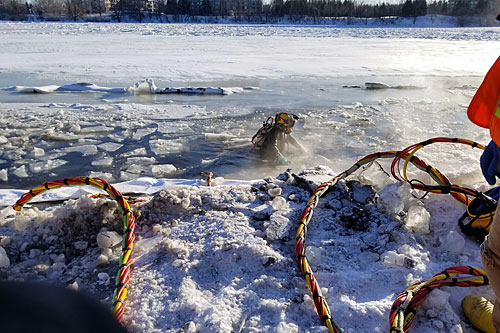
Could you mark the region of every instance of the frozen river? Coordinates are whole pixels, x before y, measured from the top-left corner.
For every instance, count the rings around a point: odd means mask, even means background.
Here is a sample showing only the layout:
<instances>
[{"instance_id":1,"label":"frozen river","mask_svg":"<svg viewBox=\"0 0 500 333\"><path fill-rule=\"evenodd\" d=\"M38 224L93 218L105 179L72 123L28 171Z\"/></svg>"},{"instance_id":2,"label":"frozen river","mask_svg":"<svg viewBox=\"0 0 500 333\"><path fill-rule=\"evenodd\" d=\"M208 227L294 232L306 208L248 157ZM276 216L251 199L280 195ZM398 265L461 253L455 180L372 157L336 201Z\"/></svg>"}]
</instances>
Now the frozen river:
<instances>
[{"instance_id":1,"label":"frozen river","mask_svg":"<svg viewBox=\"0 0 500 333\"><path fill-rule=\"evenodd\" d=\"M341 29L330 27L276 26L159 25L42 23L38 24L0 23L0 89L0 104L3 120L0 125L0 187L28 188L50 179L81 175L99 176L113 182L128 180L141 175L171 178L196 178L201 171L211 171L224 178L253 179L279 172L271 167L263 165L250 151L250 139L266 118L280 112L292 112L301 116L293 134L308 148L305 155L288 155L292 170L324 163L340 173L364 155L377 151L400 149L415 142L438 136L464 137L486 143L489 135L469 123L465 113L466 107L485 73L500 52L500 32L499 28L479 29ZM477 154L464 154L461 148L446 149L436 161L438 168L452 178L468 175L477 169ZM172 94L135 93L127 88L146 78L151 78L159 88L222 87L231 93L226 95ZM70 85L79 82L95 83L100 89L84 92L74 91L35 93L29 88ZM387 89L366 89L365 83L380 82L388 85Z\"/></svg>"},{"instance_id":2,"label":"frozen river","mask_svg":"<svg viewBox=\"0 0 500 333\"><path fill-rule=\"evenodd\" d=\"M133 265L123 324L130 330L140 332L326 332L314 310L314 303L293 259L298 215L311 195L303 185L329 179L369 153L397 149L437 136L461 137L487 144L490 135L468 122L465 109L489 67L500 54L500 29L351 28L296 26L22 23L0 23L0 199L12 205L20 191L2 188L26 188L67 176L98 176L115 183L145 175L163 179L142 178L124 185L123 193L161 192L132 207L138 211ZM335 319L347 332L388 332L390 310L396 295L417 281L424 281L445 268L460 265L481 266L478 243L462 233L456 223L466 208L447 195L429 195L421 200L414 199L407 184L396 183L375 164L326 194L321 200L308 227L306 254ZM122 233L121 212L104 199L92 200L78 192L79 199L59 205L25 207L20 215L7 206L1 210L0 278L48 281L86 291L105 303L111 304L112 281L121 253L119 243L100 248L97 240L112 230ZM304 155L287 154L293 171L324 164L331 168L311 168L300 174L301 178L282 180L283 168L265 167L250 151L250 139L267 117L285 111L301 116L293 132L308 150ZM472 332L461 311L461 298L471 292L492 298L491 287L436 289L419 308L412 329L416 332ZM452 144L435 144L418 151L418 157L442 171L452 182L483 191L487 186L478 168L479 150ZM195 186L203 170L225 178L261 179L251 186L236 182L228 186ZM213 94L157 94L167 88L201 88ZM409 167L409 176L430 184L426 175ZM384 89L367 89L375 83L385 84ZM67 197L54 195L51 201Z\"/></svg>"}]
</instances>

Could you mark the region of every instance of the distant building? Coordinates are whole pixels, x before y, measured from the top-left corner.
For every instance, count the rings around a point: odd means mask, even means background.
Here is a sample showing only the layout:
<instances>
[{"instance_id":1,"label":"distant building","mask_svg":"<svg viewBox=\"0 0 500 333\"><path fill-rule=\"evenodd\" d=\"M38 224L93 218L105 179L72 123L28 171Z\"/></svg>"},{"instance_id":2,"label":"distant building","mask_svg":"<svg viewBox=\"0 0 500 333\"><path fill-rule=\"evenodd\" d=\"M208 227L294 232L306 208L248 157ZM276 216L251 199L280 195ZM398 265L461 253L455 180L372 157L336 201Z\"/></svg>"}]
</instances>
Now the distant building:
<instances>
[{"instance_id":1,"label":"distant building","mask_svg":"<svg viewBox=\"0 0 500 333\"><path fill-rule=\"evenodd\" d=\"M262 0L225 0L227 10L234 15L244 15L261 13L262 9Z\"/></svg>"},{"instance_id":2,"label":"distant building","mask_svg":"<svg viewBox=\"0 0 500 333\"><path fill-rule=\"evenodd\" d=\"M229 15L244 15L261 13L263 4L262 0L190 0L191 10L194 15L200 13L203 6L203 2L207 1L212 9L216 12L223 12ZM121 0L81 0L81 2L85 12L89 14L101 14L113 10L113 7ZM139 8L146 12L155 12L158 8L159 1L167 1L165 0L123 0L123 5L125 10L135 11Z\"/></svg>"},{"instance_id":3,"label":"distant building","mask_svg":"<svg viewBox=\"0 0 500 333\"><path fill-rule=\"evenodd\" d=\"M101 14L110 11L121 0L81 0L82 6L85 12L89 14ZM138 8L142 9L145 12L154 12L157 8L157 0L124 0L124 7L134 11Z\"/></svg>"},{"instance_id":4,"label":"distant building","mask_svg":"<svg viewBox=\"0 0 500 333\"><path fill-rule=\"evenodd\" d=\"M106 12L110 10L113 4L117 2L119 0L81 0L82 8L83 8L85 13L92 14L101 14Z\"/></svg>"},{"instance_id":5,"label":"distant building","mask_svg":"<svg viewBox=\"0 0 500 333\"><path fill-rule=\"evenodd\" d=\"M157 1L153 0L141 0L141 8L143 8L143 10L148 12L152 12L156 11L157 7Z\"/></svg>"}]
</instances>

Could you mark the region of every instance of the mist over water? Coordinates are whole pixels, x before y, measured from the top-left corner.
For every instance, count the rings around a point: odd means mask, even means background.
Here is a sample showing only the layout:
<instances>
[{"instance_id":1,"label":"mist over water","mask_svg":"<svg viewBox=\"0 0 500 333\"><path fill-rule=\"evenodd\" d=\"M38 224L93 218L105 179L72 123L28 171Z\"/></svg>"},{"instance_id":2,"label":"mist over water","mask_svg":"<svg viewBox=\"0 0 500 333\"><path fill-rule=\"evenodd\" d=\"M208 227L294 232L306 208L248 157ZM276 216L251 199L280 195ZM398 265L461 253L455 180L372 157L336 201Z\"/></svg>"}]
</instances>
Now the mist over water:
<instances>
[{"instance_id":1,"label":"mist over water","mask_svg":"<svg viewBox=\"0 0 500 333\"><path fill-rule=\"evenodd\" d=\"M0 129L9 142L3 145L0 169L7 169L7 181L0 181L0 187L23 188L31 187L50 179L83 175L99 176L113 182L127 180L140 176L150 176L172 178L198 178L200 172L211 171L217 176L239 179L255 179L278 173L287 166L293 170L318 165L327 165L337 172L341 172L365 155L376 151L397 150L416 142L437 136L465 137L476 140L481 132L468 125L465 109L481 79L476 77L387 77L295 78L284 80L251 80L199 83L204 87L241 87L243 92L226 95L170 94L149 94L90 92L21 93L4 89L0 93L1 100L9 103ZM292 134L308 149L305 155L290 151L286 153L290 165L277 168L263 163L257 154L251 151L251 138L266 119L280 112L291 112L301 116ZM453 174L459 171L454 162L443 167ZM384 83L383 89L367 89L372 82ZM453 149L447 152L460 159L460 150L453 153ZM48 84L34 80L30 82L34 86ZM105 84L100 86L119 87L116 83ZM463 128L471 128L470 133L464 133ZM473 160L474 154L464 157Z\"/></svg>"},{"instance_id":2,"label":"mist over water","mask_svg":"<svg viewBox=\"0 0 500 333\"><path fill-rule=\"evenodd\" d=\"M3 112L0 127L0 187L27 188L55 178L86 175L117 182L144 176L160 178L197 178L200 172L211 171L217 176L240 179L254 179L277 174L287 167L293 170L324 164L336 172L342 172L363 156L377 151L398 150L416 142L439 136L463 137L485 143L489 141L488 133L471 124L466 117L466 108L484 74L498 54L500 28L433 29L372 27L368 29L327 26L279 26L187 24L8 23L1 23L0 56L0 106ZM284 153L291 164L277 168L264 164L251 150L250 140L266 119L280 112L292 112L300 116L292 134L308 149L305 154ZM450 178L463 178L477 171L477 153L440 145L419 152ZM150 93L129 88L148 78ZM162 94L177 89L185 89L178 94Z\"/></svg>"}]
</instances>

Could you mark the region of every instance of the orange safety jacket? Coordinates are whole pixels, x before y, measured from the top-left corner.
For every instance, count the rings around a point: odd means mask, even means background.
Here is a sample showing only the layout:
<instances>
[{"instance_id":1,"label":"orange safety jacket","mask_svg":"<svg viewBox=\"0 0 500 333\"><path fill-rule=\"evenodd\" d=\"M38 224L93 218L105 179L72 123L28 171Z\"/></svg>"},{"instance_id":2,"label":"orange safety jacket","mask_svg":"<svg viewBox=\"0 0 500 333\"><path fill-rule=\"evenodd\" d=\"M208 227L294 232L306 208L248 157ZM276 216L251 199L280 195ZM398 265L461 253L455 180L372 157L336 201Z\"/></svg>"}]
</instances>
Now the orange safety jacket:
<instances>
[{"instance_id":1,"label":"orange safety jacket","mask_svg":"<svg viewBox=\"0 0 500 333\"><path fill-rule=\"evenodd\" d=\"M477 125L484 128L489 128L491 137L500 148L500 66L500 57L499 57L488 72L469 105L467 113L470 120Z\"/></svg>"}]
</instances>

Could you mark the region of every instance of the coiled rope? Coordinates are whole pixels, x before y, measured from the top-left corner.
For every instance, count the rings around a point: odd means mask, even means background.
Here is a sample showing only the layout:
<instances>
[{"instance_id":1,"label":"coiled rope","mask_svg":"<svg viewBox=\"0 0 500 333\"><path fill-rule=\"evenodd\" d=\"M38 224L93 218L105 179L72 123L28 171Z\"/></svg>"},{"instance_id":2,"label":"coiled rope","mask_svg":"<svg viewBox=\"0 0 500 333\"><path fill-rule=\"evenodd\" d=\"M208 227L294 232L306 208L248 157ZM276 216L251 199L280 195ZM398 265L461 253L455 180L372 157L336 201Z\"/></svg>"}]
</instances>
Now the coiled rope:
<instances>
[{"instance_id":1,"label":"coiled rope","mask_svg":"<svg viewBox=\"0 0 500 333\"><path fill-rule=\"evenodd\" d=\"M308 201L299 218L298 227L296 235L296 243L295 250L299 267L305 279L309 289L312 295L316 310L323 324L328 327L330 333L338 333L342 331L339 325L333 320L330 308L325 298L322 294L320 287L308 262L305 251L305 242L307 231L307 227L313 215L314 209L318 204L321 197L341 180L352 174L362 166L370 163L380 158L393 158L391 166L391 173L397 180L406 181L415 189L435 193L450 194L462 203L467 204L471 201L469 197L484 197L481 192L456 185L451 184L449 180L438 170L416 157L415 153L422 148L433 143L457 143L466 145L484 150L484 146L471 140L456 138L437 137L410 146L400 151L393 151L379 152L368 155L359 160L347 170L339 174L327 182L321 184L314 190L313 194ZM437 186L427 185L420 181L408 179L406 170L409 163L411 163L421 170L429 174L433 180L440 184ZM405 161L402 170L400 165L403 160Z\"/></svg>"},{"instance_id":2,"label":"coiled rope","mask_svg":"<svg viewBox=\"0 0 500 333\"><path fill-rule=\"evenodd\" d=\"M135 236L134 232L135 226L135 219L133 214L127 201L118 190L104 180L99 178L79 177L64 178L66 179L52 181L44 183L34 188L23 194L17 202L13 205L13 209L17 211L21 211L22 207L34 197L52 189L68 186L89 185L96 187L107 192L109 196L117 202L123 214L123 222L124 234L122 244L122 251L119 268L117 273L113 301L113 313L116 319L120 322L122 321L124 312L124 303L127 293L127 286L130 279L130 266L132 263L132 252Z\"/></svg>"}]
</instances>

